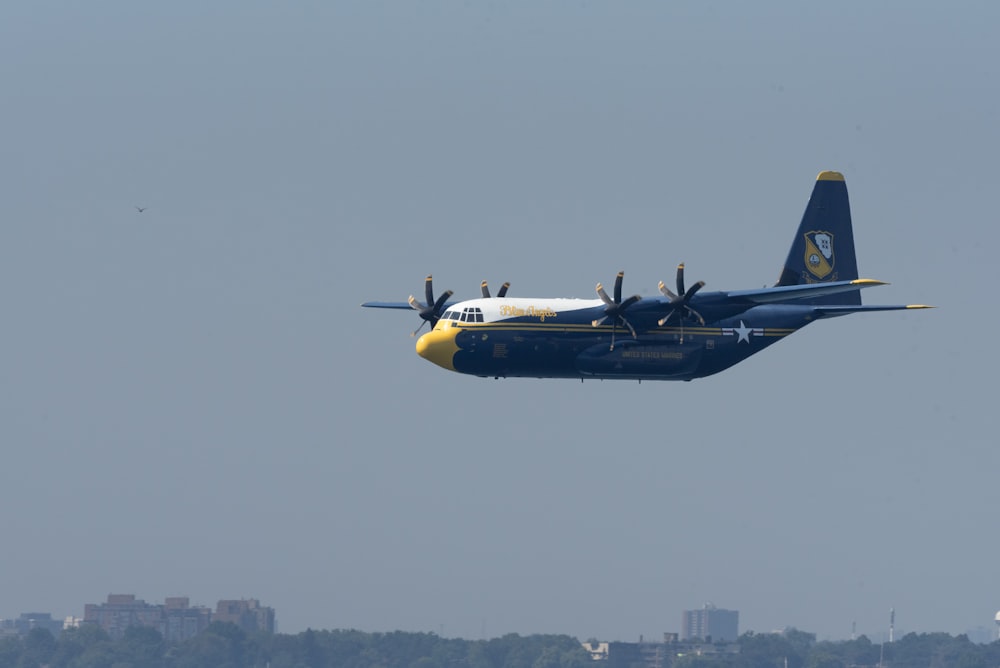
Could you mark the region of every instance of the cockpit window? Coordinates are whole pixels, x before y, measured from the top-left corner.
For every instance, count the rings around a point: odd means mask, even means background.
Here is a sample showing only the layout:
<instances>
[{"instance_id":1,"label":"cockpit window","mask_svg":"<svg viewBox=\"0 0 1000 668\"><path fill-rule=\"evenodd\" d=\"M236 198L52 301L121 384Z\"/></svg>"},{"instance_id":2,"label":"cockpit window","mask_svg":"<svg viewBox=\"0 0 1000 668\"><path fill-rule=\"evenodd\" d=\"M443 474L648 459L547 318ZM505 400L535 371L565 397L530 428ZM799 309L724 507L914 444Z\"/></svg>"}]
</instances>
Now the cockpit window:
<instances>
[{"instance_id":1,"label":"cockpit window","mask_svg":"<svg viewBox=\"0 0 1000 668\"><path fill-rule=\"evenodd\" d=\"M480 323L484 322L484 315L481 308L477 307L468 307L463 309L460 313L456 310L451 310L447 311L443 314L442 319L448 319L463 322L473 322Z\"/></svg>"}]
</instances>

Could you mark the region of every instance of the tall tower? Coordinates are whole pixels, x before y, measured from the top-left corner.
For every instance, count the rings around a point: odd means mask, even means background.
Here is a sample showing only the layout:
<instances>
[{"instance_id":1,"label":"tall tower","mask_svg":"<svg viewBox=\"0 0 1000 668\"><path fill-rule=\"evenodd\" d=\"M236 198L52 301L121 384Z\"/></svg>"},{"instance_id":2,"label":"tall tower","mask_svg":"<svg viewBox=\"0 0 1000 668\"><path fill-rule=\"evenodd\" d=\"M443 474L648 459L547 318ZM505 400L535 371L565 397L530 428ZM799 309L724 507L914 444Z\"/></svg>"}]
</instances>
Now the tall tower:
<instances>
[{"instance_id":1,"label":"tall tower","mask_svg":"<svg viewBox=\"0 0 1000 668\"><path fill-rule=\"evenodd\" d=\"M683 610L681 639L687 641L694 640L714 642L735 642L738 638L738 611L719 609L707 602L701 610Z\"/></svg>"},{"instance_id":2,"label":"tall tower","mask_svg":"<svg viewBox=\"0 0 1000 668\"><path fill-rule=\"evenodd\" d=\"M894 642L894 619L895 615L894 608L890 608L890 615L889 636L888 640L890 644Z\"/></svg>"},{"instance_id":3,"label":"tall tower","mask_svg":"<svg viewBox=\"0 0 1000 668\"><path fill-rule=\"evenodd\" d=\"M995 621L997 625L998 631L998 639L1000 639L1000 611L998 611L995 616Z\"/></svg>"}]
</instances>

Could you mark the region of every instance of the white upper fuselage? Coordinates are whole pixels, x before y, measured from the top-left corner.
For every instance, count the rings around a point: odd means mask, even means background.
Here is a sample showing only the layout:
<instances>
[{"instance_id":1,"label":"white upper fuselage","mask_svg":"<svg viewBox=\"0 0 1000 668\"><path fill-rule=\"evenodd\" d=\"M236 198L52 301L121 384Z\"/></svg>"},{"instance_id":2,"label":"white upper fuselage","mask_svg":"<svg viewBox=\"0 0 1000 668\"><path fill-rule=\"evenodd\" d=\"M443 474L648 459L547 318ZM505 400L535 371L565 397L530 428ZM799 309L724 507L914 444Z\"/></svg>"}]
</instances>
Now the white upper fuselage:
<instances>
[{"instance_id":1,"label":"white upper fuselage","mask_svg":"<svg viewBox=\"0 0 1000 668\"><path fill-rule=\"evenodd\" d=\"M450 305L441 317L441 322L497 322L515 318L529 318L544 322L558 321L560 315L603 306L603 302L599 299L535 298L505 298L483 298L468 300Z\"/></svg>"}]
</instances>

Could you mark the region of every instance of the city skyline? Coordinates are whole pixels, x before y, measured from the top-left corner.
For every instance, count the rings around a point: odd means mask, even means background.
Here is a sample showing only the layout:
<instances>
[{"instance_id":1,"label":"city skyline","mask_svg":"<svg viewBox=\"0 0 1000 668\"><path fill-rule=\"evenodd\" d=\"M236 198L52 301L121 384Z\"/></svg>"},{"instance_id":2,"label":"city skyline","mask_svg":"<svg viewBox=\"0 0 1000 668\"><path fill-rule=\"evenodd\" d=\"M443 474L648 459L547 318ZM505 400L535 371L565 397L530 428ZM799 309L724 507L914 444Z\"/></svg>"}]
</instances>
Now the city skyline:
<instances>
[{"instance_id":1,"label":"city skyline","mask_svg":"<svg viewBox=\"0 0 1000 668\"><path fill-rule=\"evenodd\" d=\"M738 611L718 608L712 603L705 603L700 608L684 609L679 611L680 620L676 628L664 628L660 635L664 638L671 636L683 642L698 639L704 640L704 635L690 629L703 628L712 623L698 615L708 612L724 613L721 623L738 625ZM896 640L912 632L936 632L932 629L914 630L895 627L894 608L890 608L884 628L866 631L857 629L856 622L851 622L851 630L844 636L816 637L820 640L844 641L866 636L873 642L892 642L891 630L895 628ZM149 604L135 594L108 594L106 604L114 603L137 604L142 606L168 608L172 607L212 611L204 604L190 604L190 596L164 597L162 604ZM213 619L226 607L231 607L235 604L248 604L250 609L270 610L265 628L277 629L276 615L272 607L262 606L256 598L218 599ZM5 617L0 613L0 623L13 622L30 615L48 615L53 621L76 625L85 621L87 609L104 604L83 604L84 614L79 617L69 614L62 616L51 611L39 612L21 612L15 617ZM990 628L985 623L963 631L975 643L988 643L998 639L1000 624L998 620L996 628ZM661 642L656 634L648 638L641 633L633 637L597 638L606 642L636 642ZM748 631L756 633L780 633L790 628L810 633L815 631L792 624L775 629L739 629L738 635ZM404 632L432 632L447 637L461 637L468 640L487 639L483 637L448 636L440 629L393 629ZM1000 610L991 619L1000 620ZM733 642L734 638L722 637L723 641ZM690 627L686 622L690 616L692 620ZM218 621L233 621L227 617ZM357 628L354 624L342 628ZM242 609L234 613L246 612ZM587 638L580 637L581 642Z\"/></svg>"}]
</instances>

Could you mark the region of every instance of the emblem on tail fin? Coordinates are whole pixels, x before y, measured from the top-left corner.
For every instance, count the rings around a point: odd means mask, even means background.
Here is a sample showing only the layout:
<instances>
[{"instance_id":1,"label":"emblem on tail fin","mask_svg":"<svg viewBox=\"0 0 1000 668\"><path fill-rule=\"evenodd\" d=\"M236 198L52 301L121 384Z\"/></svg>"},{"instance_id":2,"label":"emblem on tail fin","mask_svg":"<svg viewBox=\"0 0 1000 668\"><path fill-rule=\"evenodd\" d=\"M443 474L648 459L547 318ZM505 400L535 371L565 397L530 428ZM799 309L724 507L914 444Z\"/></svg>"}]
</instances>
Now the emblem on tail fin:
<instances>
[{"instance_id":1,"label":"emblem on tail fin","mask_svg":"<svg viewBox=\"0 0 1000 668\"><path fill-rule=\"evenodd\" d=\"M805 232L805 253L804 257L806 269L811 276L803 276L809 282L816 280L820 281L831 280L837 280L837 275L833 273L835 265L834 245L833 244L834 236L830 231L813 231Z\"/></svg>"}]
</instances>

